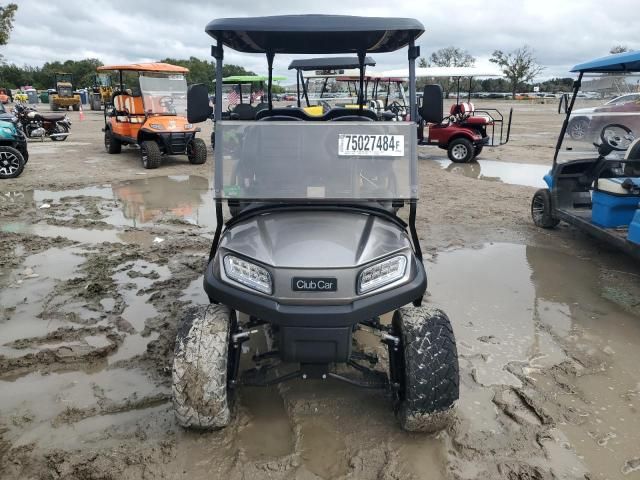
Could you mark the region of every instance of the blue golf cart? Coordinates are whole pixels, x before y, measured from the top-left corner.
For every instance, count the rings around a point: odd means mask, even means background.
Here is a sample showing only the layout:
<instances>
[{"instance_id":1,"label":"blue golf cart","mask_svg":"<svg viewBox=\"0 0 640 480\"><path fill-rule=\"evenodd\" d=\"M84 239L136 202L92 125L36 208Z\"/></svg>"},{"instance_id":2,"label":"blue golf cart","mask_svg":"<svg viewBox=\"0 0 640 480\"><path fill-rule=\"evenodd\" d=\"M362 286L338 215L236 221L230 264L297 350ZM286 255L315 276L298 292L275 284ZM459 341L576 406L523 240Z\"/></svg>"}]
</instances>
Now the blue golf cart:
<instances>
[{"instance_id":1,"label":"blue golf cart","mask_svg":"<svg viewBox=\"0 0 640 480\"><path fill-rule=\"evenodd\" d=\"M572 138L567 129L576 99L580 90L598 92L604 100L640 90L640 51L612 55L576 65L571 71L578 73L555 150L552 169L544 178L548 188L538 190L532 199L531 212L534 224L543 228L553 228L562 220L640 259L640 101L632 100L615 111L599 112L595 109L587 117L593 136L588 140Z\"/></svg>"}]
</instances>

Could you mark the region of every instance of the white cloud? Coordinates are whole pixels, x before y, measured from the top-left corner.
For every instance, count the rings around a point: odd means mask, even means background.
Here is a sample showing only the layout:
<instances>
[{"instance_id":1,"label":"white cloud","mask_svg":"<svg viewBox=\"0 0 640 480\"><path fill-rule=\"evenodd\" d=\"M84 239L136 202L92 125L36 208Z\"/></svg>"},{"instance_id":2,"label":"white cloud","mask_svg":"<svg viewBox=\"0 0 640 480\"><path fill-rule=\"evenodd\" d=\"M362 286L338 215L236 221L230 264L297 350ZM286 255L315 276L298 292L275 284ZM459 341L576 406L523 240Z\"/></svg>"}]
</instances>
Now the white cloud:
<instances>
[{"instance_id":1,"label":"white cloud","mask_svg":"<svg viewBox=\"0 0 640 480\"><path fill-rule=\"evenodd\" d=\"M87 0L69 0L45 3L41 0L21 0L10 43L0 51L10 63L40 65L48 61L97 57L106 64L113 63L156 60L165 57L190 57L209 58L211 40L204 32L205 25L212 19L220 17L307 13L324 13L381 16L403 16L419 18L427 28L419 43L423 56L442 47L454 45L467 50L484 65L494 49L509 50L528 44L535 50L538 62L546 67L543 76L565 76L572 65L594 57L605 55L614 44L624 44L633 49L640 49L637 27L640 19L640 9L624 0L551 1L463 0L448 3L407 0L339 0L327 0L313 3L290 0L270 1L237 0L212 2L151 0L102 2ZM226 51L225 61L242 65L258 73L266 71L266 62L261 55L247 55ZM399 68L405 65L405 52L375 56L381 69ZM291 57L276 58L276 73L292 77L286 69Z\"/></svg>"}]
</instances>

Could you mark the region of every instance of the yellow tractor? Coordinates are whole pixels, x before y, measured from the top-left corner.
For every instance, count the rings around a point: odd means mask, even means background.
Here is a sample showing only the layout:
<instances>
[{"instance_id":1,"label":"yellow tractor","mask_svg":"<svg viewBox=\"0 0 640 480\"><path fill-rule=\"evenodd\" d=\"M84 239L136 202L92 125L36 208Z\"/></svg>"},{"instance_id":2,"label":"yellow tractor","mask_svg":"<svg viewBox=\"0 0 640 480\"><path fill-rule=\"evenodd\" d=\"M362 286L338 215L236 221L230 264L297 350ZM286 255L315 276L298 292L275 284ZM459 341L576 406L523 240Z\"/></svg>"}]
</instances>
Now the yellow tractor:
<instances>
[{"instance_id":1,"label":"yellow tractor","mask_svg":"<svg viewBox=\"0 0 640 480\"><path fill-rule=\"evenodd\" d=\"M94 82L90 96L90 106L91 110L100 110L105 105L110 103L113 93L113 89L111 81L111 77L107 74L98 74L94 76Z\"/></svg>"},{"instance_id":2,"label":"yellow tractor","mask_svg":"<svg viewBox=\"0 0 640 480\"><path fill-rule=\"evenodd\" d=\"M55 93L52 93L49 97L50 106L52 111L57 111L62 108L62 109L67 110L71 106L74 111L79 111L81 103L81 98L79 94L74 94L73 86L72 75L67 73L56 73L55 78Z\"/></svg>"}]
</instances>

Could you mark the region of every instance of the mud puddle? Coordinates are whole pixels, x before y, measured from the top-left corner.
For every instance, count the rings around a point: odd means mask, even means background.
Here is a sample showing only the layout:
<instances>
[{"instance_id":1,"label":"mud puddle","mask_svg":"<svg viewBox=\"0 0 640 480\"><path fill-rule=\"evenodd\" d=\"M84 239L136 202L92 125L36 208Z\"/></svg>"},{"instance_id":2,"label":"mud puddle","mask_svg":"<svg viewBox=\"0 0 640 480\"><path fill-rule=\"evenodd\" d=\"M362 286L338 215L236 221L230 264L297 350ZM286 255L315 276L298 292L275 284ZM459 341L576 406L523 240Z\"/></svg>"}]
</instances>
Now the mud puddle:
<instances>
[{"instance_id":1,"label":"mud puddle","mask_svg":"<svg viewBox=\"0 0 640 480\"><path fill-rule=\"evenodd\" d=\"M544 175L549 172L549 166L532 164L512 163L490 160L481 160L464 164L451 162L447 159L434 160L444 169L452 173L480 180L500 182L508 184L519 185L541 188L546 185L543 180Z\"/></svg>"},{"instance_id":2,"label":"mud puddle","mask_svg":"<svg viewBox=\"0 0 640 480\"><path fill-rule=\"evenodd\" d=\"M626 265L612 269L548 248L503 243L437 253L427 265L430 280L428 301L449 313L457 336L461 373L461 391L454 426L434 436L410 434L400 431L390 396L384 392L361 389L335 381L297 380L266 389L240 388L235 419L225 430L209 433L185 432L176 426L169 399L173 340L183 304L207 302L201 287L205 254L117 245L50 246L30 255L27 244L14 247L21 260L0 278L0 465L8 467L7 478L39 478L54 470L82 478L212 478L448 478L528 478L603 479L637 475L640 438L639 385L637 376L640 336L638 270ZM358 331L358 349L379 354L384 368L384 351L377 337ZM243 356L243 369L252 354L267 349L258 335Z\"/></svg>"},{"instance_id":3,"label":"mud puddle","mask_svg":"<svg viewBox=\"0 0 640 480\"><path fill-rule=\"evenodd\" d=\"M1 227L1 231L31 234L50 238L60 236L82 243L120 242L146 245L163 240L163 236L158 237L144 231L154 229L176 231L185 226L193 226L212 230L216 225L213 195L205 177L182 175L146 178L74 189L56 191L46 190L33 190L0 193L0 207L16 218L8 217Z\"/></svg>"},{"instance_id":4,"label":"mud puddle","mask_svg":"<svg viewBox=\"0 0 640 480\"><path fill-rule=\"evenodd\" d=\"M636 367L640 361L640 316L630 313L637 285L620 282L620 277L638 278L638 271L631 265L628 271L610 271L595 264L551 249L511 244L491 244L479 249L453 251L441 254L430 268L430 300L444 309L453 321L462 368L469 376L462 386L459 413L462 422L454 438L465 444L480 432L509 435L513 427L501 417L505 414L525 431L537 431L543 455L557 478L581 478L581 473L590 471L594 478L619 478L638 464L640 437L639 386ZM451 302L452 291L462 294L459 301Z\"/></svg>"}]
</instances>

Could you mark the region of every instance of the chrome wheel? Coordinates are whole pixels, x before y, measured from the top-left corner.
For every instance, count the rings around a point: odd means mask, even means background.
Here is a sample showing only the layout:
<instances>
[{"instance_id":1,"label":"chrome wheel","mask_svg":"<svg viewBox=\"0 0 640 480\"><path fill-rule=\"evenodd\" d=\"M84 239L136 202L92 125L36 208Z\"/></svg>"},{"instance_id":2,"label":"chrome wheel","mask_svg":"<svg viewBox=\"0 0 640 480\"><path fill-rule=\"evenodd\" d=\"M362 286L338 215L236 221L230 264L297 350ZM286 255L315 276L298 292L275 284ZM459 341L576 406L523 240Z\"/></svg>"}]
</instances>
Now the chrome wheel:
<instances>
[{"instance_id":1,"label":"chrome wheel","mask_svg":"<svg viewBox=\"0 0 640 480\"><path fill-rule=\"evenodd\" d=\"M570 125L569 133L570 137L576 140L580 140L585 138L586 134L587 126L587 122L584 120L578 120L574 122Z\"/></svg>"},{"instance_id":2,"label":"chrome wheel","mask_svg":"<svg viewBox=\"0 0 640 480\"><path fill-rule=\"evenodd\" d=\"M463 160L468 155L468 151L465 145L461 144L458 144L453 147L451 151L453 157L458 160Z\"/></svg>"},{"instance_id":3,"label":"chrome wheel","mask_svg":"<svg viewBox=\"0 0 640 480\"><path fill-rule=\"evenodd\" d=\"M540 195L535 195L532 201L531 212L533 221L537 225L541 224L545 213L545 203L544 198Z\"/></svg>"},{"instance_id":4,"label":"chrome wheel","mask_svg":"<svg viewBox=\"0 0 640 480\"><path fill-rule=\"evenodd\" d=\"M6 151L0 151L0 177L10 178L16 174L20 169L22 165L23 160L14 152L4 150Z\"/></svg>"}]
</instances>

